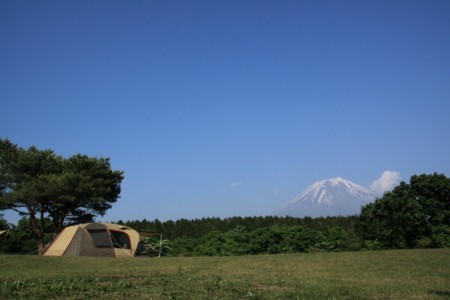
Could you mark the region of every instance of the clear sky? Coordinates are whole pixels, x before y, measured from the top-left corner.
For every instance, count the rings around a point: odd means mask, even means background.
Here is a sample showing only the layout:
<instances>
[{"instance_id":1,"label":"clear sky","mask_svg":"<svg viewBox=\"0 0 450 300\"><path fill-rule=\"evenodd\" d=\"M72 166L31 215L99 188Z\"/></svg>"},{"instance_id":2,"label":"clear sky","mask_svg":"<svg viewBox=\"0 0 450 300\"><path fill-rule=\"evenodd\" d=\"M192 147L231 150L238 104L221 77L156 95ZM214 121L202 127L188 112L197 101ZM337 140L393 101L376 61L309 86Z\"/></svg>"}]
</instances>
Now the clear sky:
<instances>
[{"instance_id":1,"label":"clear sky","mask_svg":"<svg viewBox=\"0 0 450 300\"><path fill-rule=\"evenodd\" d=\"M35 146L68 156L78 153L111 158L112 168L125 171L121 197L103 219L108 221L139 219L166 219L266 215L278 209L315 181L339 176L369 188L387 169L392 171L408 182L410 175L437 172L450 176L450 0L330 1L247 0L113 1L42 1L0 0L0 135L23 147Z\"/></svg>"}]
</instances>

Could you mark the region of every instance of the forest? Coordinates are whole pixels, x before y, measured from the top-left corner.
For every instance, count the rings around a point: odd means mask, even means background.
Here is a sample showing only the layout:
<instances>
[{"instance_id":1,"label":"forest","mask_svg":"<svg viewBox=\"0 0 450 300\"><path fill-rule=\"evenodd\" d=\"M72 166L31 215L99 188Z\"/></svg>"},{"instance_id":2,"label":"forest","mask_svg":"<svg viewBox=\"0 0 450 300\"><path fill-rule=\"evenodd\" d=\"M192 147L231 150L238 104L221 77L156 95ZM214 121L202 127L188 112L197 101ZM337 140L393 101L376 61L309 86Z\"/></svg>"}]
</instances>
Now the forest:
<instances>
[{"instance_id":1,"label":"forest","mask_svg":"<svg viewBox=\"0 0 450 300\"><path fill-rule=\"evenodd\" d=\"M153 220L119 220L115 222L133 228L140 232L144 240L146 255L153 256L167 255L172 256L219 256L326 251L354 251L388 249L439 248L450 247L450 179L441 174L434 173L429 175L425 174L412 176L409 183L402 182L394 189L375 201L363 207L359 215L349 216L314 218L305 218L262 216L245 217L186 219L161 221L157 219ZM8 253L36 253L37 238L30 229L30 219L24 216L16 225L8 224L0 217L0 229L9 229L8 238L3 240L1 251ZM44 243L50 242L55 233L54 222L47 218L42 222L44 229Z\"/></svg>"},{"instance_id":2,"label":"forest","mask_svg":"<svg viewBox=\"0 0 450 300\"><path fill-rule=\"evenodd\" d=\"M217 218L213 217L190 220L117 220L114 222L126 225L139 231L143 237L147 255L196 256L200 255L213 256L243 255L324 251L348 251L390 249L433 248L450 247L450 180L443 173L412 175L408 183L403 181L391 191L363 207L358 215L348 216L313 218L302 218L265 216ZM34 147L24 149L7 140L0 139L0 211L14 210L22 216L17 225L7 223L0 212L0 231L8 230L7 234L0 234L0 251L8 253L43 253L46 244L66 226L95 221L96 216L102 216L118 200L120 193L120 184L124 176L122 171L112 169L108 158L99 158L78 154L66 158L56 154L51 150L40 150Z\"/></svg>"},{"instance_id":3,"label":"forest","mask_svg":"<svg viewBox=\"0 0 450 300\"><path fill-rule=\"evenodd\" d=\"M314 218L302 218L265 216L218 218L186 219L162 221L158 220L118 220L117 223L131 227L140 232L144 239L145 255L154 256L222 256L291 253L326 251L352 251L390 249L433 248L450 248L450 179L441 174L434 173L429 175L425 174L412 176L409 183L401 182L398 186L375 201L363 207L359 215L349 216ZM10 233L3 246L2 251L12 253L36 253L36 238L29 229L29 219L24 217L15 226L0 220L0 229L7 228ZM45 218L45 241L49 242L54 235L53 221Z\"/></svg>"},{"instance_id":4,"label":"forest","mask_svg":"<svg viewBox=\"0 0 450 300\"><path fill-rule=\"evenodd\" d=\"M358 250L362 249L360 236L357 232L359 218L356 216L319 218L267 217L258 217L204 218L191 220L183 219L173 221L145 220L124 221L120 220L115 223L128 226L140 232L143 237L147 251L148 256L159 256L161 247L161 255L178 256L214 256L243 255L269 253L287 253L321 251L335 251ZM27 254L36 252L36 239L29 229L27 217L19 221L17 226L9 225L9 234L2 248L3 252ZM52 239L52 223L46 219L46 231L51 232L44 237L47 243ZM367 249L374 250L373 245L364 245ZM7 227L3 223L3 228Z\"/></svg>"}]
</instances>

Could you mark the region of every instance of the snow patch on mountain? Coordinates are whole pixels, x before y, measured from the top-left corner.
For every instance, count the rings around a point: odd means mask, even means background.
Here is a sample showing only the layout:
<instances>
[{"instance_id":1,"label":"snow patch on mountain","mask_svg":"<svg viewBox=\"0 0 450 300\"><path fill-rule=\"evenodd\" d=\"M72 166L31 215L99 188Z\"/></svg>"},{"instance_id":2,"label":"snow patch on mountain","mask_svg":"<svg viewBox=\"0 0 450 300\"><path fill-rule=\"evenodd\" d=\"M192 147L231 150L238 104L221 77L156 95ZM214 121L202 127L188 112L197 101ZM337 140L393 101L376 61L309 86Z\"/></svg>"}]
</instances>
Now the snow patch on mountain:
<instances>
[{"instance_id":1,"label":"snow patch on mountain","mask_svg":"<svg viewBox=\"0 0 450 300\"><path fill-rule=\"evenodd\" d=\"M307 188L299 195L275 212L275 215L282 216L304 217L306 216L315 217L338 216L354 215L359 213L362 206L367 204L375 199L375 194L370 190L357 184L343 178L337 177L316 182Z\"/></svg>"}]
</instances>

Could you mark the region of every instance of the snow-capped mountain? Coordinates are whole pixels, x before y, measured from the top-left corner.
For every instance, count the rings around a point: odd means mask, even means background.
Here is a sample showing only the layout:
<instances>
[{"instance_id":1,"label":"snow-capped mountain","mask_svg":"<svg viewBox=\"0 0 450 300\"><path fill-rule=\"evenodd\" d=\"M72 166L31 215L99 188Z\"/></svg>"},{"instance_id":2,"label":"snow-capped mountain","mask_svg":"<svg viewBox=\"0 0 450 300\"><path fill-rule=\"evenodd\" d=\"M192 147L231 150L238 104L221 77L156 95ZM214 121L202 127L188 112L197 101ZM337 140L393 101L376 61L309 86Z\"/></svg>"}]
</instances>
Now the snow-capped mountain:
<instances>
[{"instance_id":1,"label":"snow-capped mountain","mask_svg":"<svg viewBox=\"0 0 450 300\"><path fill-rule=\"evenodd\" d=\"M316 182L303 191L302 193L275 212L275 215L282 216L304 217L307 216L311 217L344 216L358 214L362 206L373 201L375 197L374 193L370 190L343 178L337 177Z\"/></svg>"}]
</instances>

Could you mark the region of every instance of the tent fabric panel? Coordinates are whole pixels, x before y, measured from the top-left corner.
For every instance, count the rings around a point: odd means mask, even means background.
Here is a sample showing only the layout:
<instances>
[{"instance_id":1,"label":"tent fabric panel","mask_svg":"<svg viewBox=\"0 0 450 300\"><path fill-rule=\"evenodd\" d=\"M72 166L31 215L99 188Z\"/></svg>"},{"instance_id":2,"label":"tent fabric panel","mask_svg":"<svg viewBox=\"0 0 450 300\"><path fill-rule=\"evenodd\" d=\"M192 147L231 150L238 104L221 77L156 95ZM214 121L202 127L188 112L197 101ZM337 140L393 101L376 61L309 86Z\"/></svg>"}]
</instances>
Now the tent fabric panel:
<instances>
[{"instance_id":1,"label":"tent fabric panel","mask_svg":"<svg viewBox=\"0 0 450 300\"><path fill-rule=\"evenodd\" d=\"M88 224L79 225L82 227L86 229L87 230L95 230L106 229L108 228L105 224L101 223L86 223Z\"/></svg>"},{"instance_id":2,"label":"tent fabric panel","mask_svg":"<svg viewBox=\"0 0 450 300\"><path fill-rule=\"evenodd\" d=\"M110 242L110 247L97 247L91 235L88 230L90 229L97 230L101 230L99 226L86 226L83 230L83 234L80 243L79 252L78 256L99 256L114 257L114 250ZM102 229L106 230L104 225Z\"/></svg>"},{"instance_id":3,"label":"tent fabric panel","mask_svg":"<svg viewBox=\"0 0 450 300\"><path fill-rule=\"evenodd\" d=\"M141 238L138 232L131 228L123 225L108 223L103 223L104 225L108 227L109 230L112 230L122 232L128 235L131 244L129 254L126 254L123 249L115 249L121 251L116 251L116 255L119 254L119 256L129 256L131 253L131 256L135 256L138 245L141 240Z\"/></svg>"},{"instance_id":4,"label":"tent fabric panel","mask_svg":"<svg viewBox=\"0 0 450 300\"><path fill-rule=\"evenodd\" d=\"M116 257L131 257L133 256L131 252L131 249L115 248L114 247L114 252Z\"/></svg>"},{"instance_id":5,"label":"tent fabric panel","mask_svg":"<svg viewBox=\"0 0 450 300\"><path fill-rule=\"evenodd\" d=\"M0 236L8 231L9 230L1 230L0 232Z\"/></svg>"},{"instance_id":6,"label":"tent fabric panel","mask_svg":"<svg viewBox=\"0 0 450 300\"><path fill-rule=\"evenodd\" d=\"M110 248L112 247L111 243L110 232L106 229L95 229L97 230L88 229L88 231L96 247L101 248Z\"/></svg>"},{"instance_id":7,"label":"tent fabric panel","mask_svg":"<svg viewBox=\"0 0 450 300\"><path fill-rule=\"evenodd\" d=\"M85 233L83 229L76 226L73 226L76 228L76 232L75 232L71 241L67 246L63 254L61 255L66 256L79 256L80 249L83 245L82 238Z\"/></svg>"},{"instance_id":8,"label":"tent fabric panel","mask_svg":"<svg viewBox=\"0 0 450 300\"><path fill-rule=\"evenodd\" d=\"M86 231L85 231L82 238L79 256L99 256L114 257L114 249L111 245L111 247L102 247L100 248L96 246L90 234Z\"/></svg>"},{"instance_id":9,"label":"tent fabric panel","mask_svg":"<svg viewBox=\"0 0 450 300\"><path fill-rule=\"evenodd\" d=\"M135 256L139 244L141 240L141 238L138 232L132 229L126 231L130 239L131 243L131 247L132 255Z\"/></svg>"},{"instance_id":10,"label":"tent fabric panel","mask_svg":"<svg viewBox=\"0 0 450 300\"><path fill-rule=\"evenodd\" d=\"M71 226L67 227L55 238L53 242L49 247L44 254L44 255L49 256L60 256L64 255L65 252L72 240L74 236L78 229L78 227L76 226Z\"/></svg>"}]
</instances>

